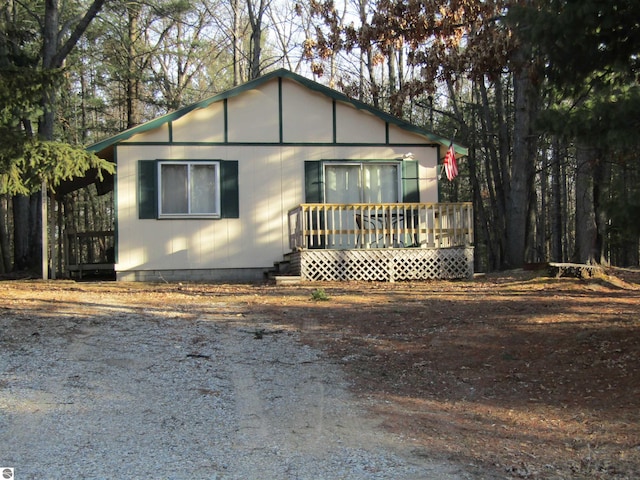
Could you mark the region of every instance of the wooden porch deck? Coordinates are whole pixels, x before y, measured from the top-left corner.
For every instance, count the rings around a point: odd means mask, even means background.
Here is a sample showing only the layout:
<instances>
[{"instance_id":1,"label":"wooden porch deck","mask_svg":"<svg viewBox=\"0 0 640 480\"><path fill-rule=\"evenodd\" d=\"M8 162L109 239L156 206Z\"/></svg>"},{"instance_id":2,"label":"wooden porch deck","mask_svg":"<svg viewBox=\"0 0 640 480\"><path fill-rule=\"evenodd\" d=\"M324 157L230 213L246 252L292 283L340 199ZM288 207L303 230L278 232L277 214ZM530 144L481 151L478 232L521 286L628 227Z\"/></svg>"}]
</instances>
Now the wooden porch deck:
<instances>
[{"instance_id":1,"label":"wooden porch deck","mask_svg":"<svg viewBox=\"0 0 640 480\"><path fill-rule=\"evenodd\" d=\"M463 278L473 276L473 216L472 203L404 203L382 204L302 204L289 212L289 244L292 251L292 271L308 280L375 280L384 281Z\"/></svg>"}]
</instances>

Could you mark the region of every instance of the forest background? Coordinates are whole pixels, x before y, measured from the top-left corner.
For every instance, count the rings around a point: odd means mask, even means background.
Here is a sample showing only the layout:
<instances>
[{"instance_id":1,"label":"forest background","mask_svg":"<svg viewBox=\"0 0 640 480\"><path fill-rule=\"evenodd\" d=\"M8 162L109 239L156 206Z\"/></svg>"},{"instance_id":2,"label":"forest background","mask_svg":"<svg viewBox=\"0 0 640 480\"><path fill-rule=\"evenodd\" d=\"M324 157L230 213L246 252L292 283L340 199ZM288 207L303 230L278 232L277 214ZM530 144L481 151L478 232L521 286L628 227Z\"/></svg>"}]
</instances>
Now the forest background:
<instances>
[{"instance_id":1,"label":"forest background","mask_svg":"<svg viewBox=\"0 0 640 480\"><path fill-rule=\"evenodd\" d=\"M106 231L114 229L113 193L99 195L93 185L69 193L58 188L64 181L89 171L112 174L114 166L86 152L85 146L283 66L468 147L469 156L459 160L460 175L451 182L440 180L440 201L473 201L475 214L476 271L490 271L552 261L638 266L640 259L640 86L640 3L635 0L356 0L296 2L281 0L4 0L0 5L0 274L42 270L42 240L48 233L54 253L62 249L64 231ZM62 255L52 255L51 271L63 270Z\"/></svg>"}]
</instances>

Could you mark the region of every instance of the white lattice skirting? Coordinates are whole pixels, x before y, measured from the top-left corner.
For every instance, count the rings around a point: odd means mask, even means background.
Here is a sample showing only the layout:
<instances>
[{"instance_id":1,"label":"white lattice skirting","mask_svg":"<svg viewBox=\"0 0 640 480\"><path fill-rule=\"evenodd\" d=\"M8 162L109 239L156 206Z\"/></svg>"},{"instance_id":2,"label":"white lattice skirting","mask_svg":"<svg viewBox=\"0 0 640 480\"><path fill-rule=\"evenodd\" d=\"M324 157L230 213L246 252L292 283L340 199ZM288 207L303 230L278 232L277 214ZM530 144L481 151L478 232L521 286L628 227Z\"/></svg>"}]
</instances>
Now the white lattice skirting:
<instances>
[{"instance_id":1,"label":"white lattice skirting","mask_svg":"<svg viewBox=\"0 0 640 480\"><path fill-rule=\"evenodd\" d=\"M303 250L292 254L292 265L299 275L306 280L341 281L350 280L377 281L394 281L469 278L473 276L473 247L439 249L417 248L333 250Z\"/></svg>"}]
</instances>

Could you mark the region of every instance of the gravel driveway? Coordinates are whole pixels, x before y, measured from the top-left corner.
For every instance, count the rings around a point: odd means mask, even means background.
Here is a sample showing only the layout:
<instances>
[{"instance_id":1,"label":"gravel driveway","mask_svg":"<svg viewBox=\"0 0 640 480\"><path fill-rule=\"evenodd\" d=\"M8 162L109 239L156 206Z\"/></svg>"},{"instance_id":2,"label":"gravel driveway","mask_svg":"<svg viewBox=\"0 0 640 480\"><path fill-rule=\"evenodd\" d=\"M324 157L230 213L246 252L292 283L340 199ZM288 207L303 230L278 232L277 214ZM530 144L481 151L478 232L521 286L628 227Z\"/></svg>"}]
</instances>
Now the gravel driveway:
<instances>
[{"instance_id":1,"label":"gravel driveway","mask_svg":"<svg viewBox=\"0 0 640 480\"><path fill-rule=\"evenodd\" d=\"M297 341L297 333L280 327L274 319L252 318L249 312L229 312L224 303L183 311L169 304L155 306L125 305L121 297L86 298L82 296L52 300L29 298L6 303L0 310L0 467L14 467L16 479L352 479L462 479L473 478L457 466L433 461L412 448L410 440L386 434L365 410L365 405L348 393L348 384L339 367L321 353Z\"/></svg>"}]
</instances>

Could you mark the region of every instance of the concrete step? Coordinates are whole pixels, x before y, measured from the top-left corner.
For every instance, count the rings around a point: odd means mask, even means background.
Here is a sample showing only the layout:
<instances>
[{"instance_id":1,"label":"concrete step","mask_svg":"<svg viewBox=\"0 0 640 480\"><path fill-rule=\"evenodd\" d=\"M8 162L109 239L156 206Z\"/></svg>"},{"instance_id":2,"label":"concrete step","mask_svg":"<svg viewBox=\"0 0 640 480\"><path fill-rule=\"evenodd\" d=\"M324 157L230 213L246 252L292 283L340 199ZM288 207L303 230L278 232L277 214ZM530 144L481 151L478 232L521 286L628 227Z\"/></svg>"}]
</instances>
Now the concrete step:
<instances>
[{"instance_id":1,"label":"concrete step","mask_svg":"<svg viewBox=\"0 0 640 480\"><path fill-rule=\"evenodd\" d=\"M304 281L301 276L287 275L277 275L273 277L275 281L276 285L296 285L300 284Z\"/></svg>"}]
</instances>

